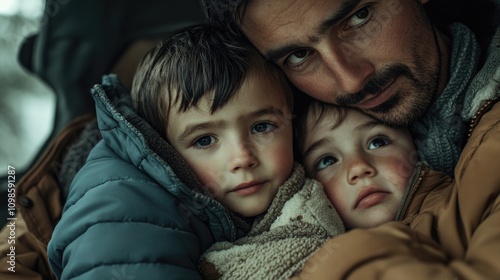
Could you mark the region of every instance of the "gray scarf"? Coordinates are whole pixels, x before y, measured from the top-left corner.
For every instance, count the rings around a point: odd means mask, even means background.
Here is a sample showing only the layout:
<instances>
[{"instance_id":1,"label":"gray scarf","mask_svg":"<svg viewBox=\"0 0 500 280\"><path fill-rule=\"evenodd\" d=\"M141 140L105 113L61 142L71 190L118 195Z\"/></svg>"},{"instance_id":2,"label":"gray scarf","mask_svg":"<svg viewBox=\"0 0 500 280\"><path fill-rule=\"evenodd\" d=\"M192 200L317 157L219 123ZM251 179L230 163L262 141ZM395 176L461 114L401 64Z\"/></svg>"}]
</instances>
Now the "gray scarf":
<instances>
[{"instance_id":1,"label":"gray scarf","mask_svg":"<svg viewBox=\"0 0 500 280\"><path fill-rule=\"evenodd\" d=\"M443 92L431 106L428 110L423 118L414 124L411 128L418 151L420 160L426 161L432 168L453 175L453 170L458 160L462 149L464 136L467 128L467 123L462 120L461 114L464 109L464 102L465 94L469 85L477 72L480 55L480 49L474 34L465 26L461 24L453 24L450 26L451 42L450 67L449 80Z\"/></svg>"}]
</instances>

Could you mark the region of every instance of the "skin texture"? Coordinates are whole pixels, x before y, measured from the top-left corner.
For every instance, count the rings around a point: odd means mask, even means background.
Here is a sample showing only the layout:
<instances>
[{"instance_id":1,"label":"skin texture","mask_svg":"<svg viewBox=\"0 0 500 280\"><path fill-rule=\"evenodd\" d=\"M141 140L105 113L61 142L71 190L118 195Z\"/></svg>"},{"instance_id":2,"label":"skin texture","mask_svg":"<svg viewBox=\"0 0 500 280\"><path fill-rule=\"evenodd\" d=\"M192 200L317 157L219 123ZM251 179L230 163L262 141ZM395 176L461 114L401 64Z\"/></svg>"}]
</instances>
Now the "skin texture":
<instances>
[{"instance_id":1,"label":"skin texture","mask_svg":"<svg viewBox=\"0 0 500 280\"><path fill-rule=\"evenodd\" d=\"M280 67L293 84L309 95L324 102L356 108L383 122L394 125L408 125L421 117L436 97L443 89L448 78L448 41L444 35L435 29L425 14L422 4L427 1L403 0L287 0L250 0L241 23L241 28L261 53Z\"/></svg>"},{"instance_id":2,"label":"skin texture","mask_svg":"<svg viewBox=\"0 0 500 280\"><path fill-rule=\"evenodd\" d=\"M416 151L410 134L406 129L389 127L364 114L352 109L348 110L344 120L339 122L339 115L334 113L333 109L329 109L320 119L314 110L307 115L307 130L303 147L305 166L308 175L322 183L328 197L340 215L347 228L364 228L376 226L394 219L417 161Z\"/></svg>"},{"instance_id":3,"label":"skin texture","mask_svg":"<svg viewBox=\"0 0 500 280\"><path fill-rule=\"evenodd\" d=\"M168 139L191 167L202 184L210 190L216 199L231 210L248 217L260 214L267 210L280 187L290 175L293 167L292 127L289 117L291 113L285 98L285 91L276 85L275 81L255 72L251 71L234 97L224 107L210 114L211 98L210 94L203 98L197 108L193 107L184 112L171 111L169 127L167 135Z\"/></svg>"}]
</instances>

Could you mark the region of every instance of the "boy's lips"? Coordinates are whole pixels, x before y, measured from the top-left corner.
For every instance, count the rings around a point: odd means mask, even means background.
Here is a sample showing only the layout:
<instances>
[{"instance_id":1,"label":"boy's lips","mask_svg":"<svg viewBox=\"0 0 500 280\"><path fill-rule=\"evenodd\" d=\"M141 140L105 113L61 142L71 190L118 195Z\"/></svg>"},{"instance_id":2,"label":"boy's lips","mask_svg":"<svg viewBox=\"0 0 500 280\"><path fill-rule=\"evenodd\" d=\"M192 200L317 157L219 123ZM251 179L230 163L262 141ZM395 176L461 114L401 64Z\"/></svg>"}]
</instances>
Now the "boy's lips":
<instances>
[{"instance_id":1,"label":"boy's lips","mask_svg":"<svg viewBox=\"0 0 500 280\"><path fill-rule=\"evenodd\" d=\"M358 195L354 204L354 208L357 209L357 208L362 209L368 208L379 203L385 199L390 193L386 191L376 187L368 187L361 189L361 190L358 194Z\"/></svg>"},{"instance_id":2,"label":"boy's lips","mask_svg":"<svg viewBox=\"0 0 500 280\"><path fill-rule=\"evenodd\" d=\"M229 192L233 192L236 193L240 195L249 195L253 194L258 191L263 187L265 182L262 182L253 181L249 182L243 183L239 185Z\"/></svg>"}]
</instances>

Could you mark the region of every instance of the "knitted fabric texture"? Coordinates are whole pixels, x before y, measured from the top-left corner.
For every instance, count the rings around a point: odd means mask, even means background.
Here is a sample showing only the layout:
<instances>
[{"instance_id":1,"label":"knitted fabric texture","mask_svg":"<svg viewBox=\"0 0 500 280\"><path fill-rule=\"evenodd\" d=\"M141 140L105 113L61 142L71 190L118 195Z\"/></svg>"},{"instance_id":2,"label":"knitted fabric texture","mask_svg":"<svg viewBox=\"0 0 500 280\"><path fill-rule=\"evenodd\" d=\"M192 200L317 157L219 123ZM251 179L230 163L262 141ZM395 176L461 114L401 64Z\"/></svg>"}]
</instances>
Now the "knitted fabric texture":
<instances>
[{"instance_id":1,"label":"knitted fabric texture","mask_svg":"<svg viewBox=\"0 0 500 280\"><path fill-rule=\"evenodd\" d=\"M462 120L461 114L464 107L464 100L467 89L477 71L480 54L479 46L473 34L468 28L461 24L452 24L450 28L452 43L450 58L450 64L449 81L443 92L431 106L428 110L423 118L414 124L411 128L418 151L420 159L426 161L434 169L445 172L452 176L454 167L460 155L463 144L463 140L467 127L467 123Z\"/></svg>"},{"instance_id":2,"label":"knitted fabric texture","mask_svg":"<svg viewBox=\"0 0 500 280\"><path fill-rule=\"evenodd\" d=\"M299 165L286 183L281 186L277 195L267 213L256 220L248 236L244 237L233 242L220 242L213 245L202 257L200 263L200 271L205 279L288 279L302 269L309 256L330 237L340 234L345 231L342 221L324 193L323 188L318 182L304 178L304 171Z\"/></svg>"},{"instance_id":3,"label":"knitted fabric texture","mask_svg":"<svg viewBox=\"0 0 500 280\"><path fill-rule=\"evenodd\" d=\"M468 89L465 98L464 105L464 109L462 113L462 117L465 121L469 121L484 103L487 100L497 99L500 95L500 28L498 28L492 39L490 47L487 53L487 59L484 66L483 66L474 79Z\"/></svg>"}]
</instances>

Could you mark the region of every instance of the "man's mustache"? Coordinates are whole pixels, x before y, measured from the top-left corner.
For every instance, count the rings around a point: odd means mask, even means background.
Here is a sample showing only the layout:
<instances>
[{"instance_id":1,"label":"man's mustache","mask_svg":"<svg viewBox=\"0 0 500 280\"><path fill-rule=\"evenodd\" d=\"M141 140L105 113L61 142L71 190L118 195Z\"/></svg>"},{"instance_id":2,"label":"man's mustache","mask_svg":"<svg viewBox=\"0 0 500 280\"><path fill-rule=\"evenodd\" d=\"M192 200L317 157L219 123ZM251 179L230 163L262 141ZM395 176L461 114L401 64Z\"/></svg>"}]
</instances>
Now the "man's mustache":
<instances>
[{"instance_id":1,"label":"man's mustache","mask_svg":"<svg viewBox=\"0 0 500 280\"><path fill-rule=\"evenodd\" d=\"M380 72L375 74L366 84L361 91L355 93L351 93L345 94L337 97L336 103L341 106L353 107L363 101L367 99L368 96L373 95L377 95L384 89L397 77L401 75L409 78L412 80L414 79L413 75L408 66L401 64L394 64Z\"/></svg>"}]
</instances>

